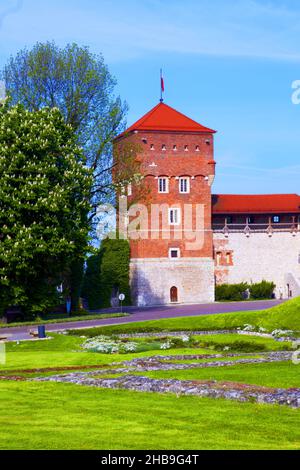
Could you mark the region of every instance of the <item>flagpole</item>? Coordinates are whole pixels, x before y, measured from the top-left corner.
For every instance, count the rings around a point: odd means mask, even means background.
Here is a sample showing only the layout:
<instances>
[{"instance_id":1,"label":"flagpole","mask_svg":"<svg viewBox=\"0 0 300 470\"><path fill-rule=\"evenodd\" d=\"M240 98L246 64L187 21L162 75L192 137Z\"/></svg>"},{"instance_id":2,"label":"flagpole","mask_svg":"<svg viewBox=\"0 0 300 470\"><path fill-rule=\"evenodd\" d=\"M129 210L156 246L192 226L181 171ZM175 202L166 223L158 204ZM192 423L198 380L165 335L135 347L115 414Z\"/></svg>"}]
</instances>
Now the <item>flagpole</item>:
<instances>
[{"instance_id":1,"label":"flagpole","mask_svg":"<svg viewBox=\"0 0 300 470\"><path fill-rule=\"evenodd\" d=\"M162 84L163 76L162 69L160 69L160 84L161 96L160 101L162 104L163 100L163 89Z\"/></svg>"}]
</instances>

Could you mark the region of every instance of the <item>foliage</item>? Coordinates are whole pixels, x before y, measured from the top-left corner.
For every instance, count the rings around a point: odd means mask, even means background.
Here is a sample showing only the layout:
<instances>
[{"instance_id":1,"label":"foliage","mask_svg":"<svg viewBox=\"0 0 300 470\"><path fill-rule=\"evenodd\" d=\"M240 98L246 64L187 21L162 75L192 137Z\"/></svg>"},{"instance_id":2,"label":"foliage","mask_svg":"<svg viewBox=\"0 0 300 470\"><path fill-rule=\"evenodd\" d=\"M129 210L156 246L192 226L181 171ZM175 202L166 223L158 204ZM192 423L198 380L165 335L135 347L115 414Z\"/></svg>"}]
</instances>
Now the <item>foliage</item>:
<instances>
[{"instance_id":1,"label":"foliage","mask_svg":"<svg viewBox=\"0 0 300 470\"><path fill-rule=\"evenodd\" d=\"M112 198L114 189L111 176L112 168L122 176L117 180L128 181L139 172L139 165L136 159L136 151L132 147L118 156L113 163L112 148L112 141L124 129L127 110L127 105L114 95L116 81L109 72L102 56L93 54L88 47L81 47L76 44L69 44L62 49L53 42L36 43L31 50L25 48L9 59L0 76L5 81L7 92L11 96L13 104L22 103L29 111L35 111L45 107L57 107L64 116L66 123L70 124L77 135L86 157L88 166L93 170L94 180L91 197L94 209L91 216L96 215L96 209L99 204Z\"/></svg>"},{"instance_id":2,"label":"foliage","mask_svg":"<svg viewBox=\"0 0 300 470\"><path fill-rule=\"evenodd\" d=\"M274 283L263 280L262 282L254 284L249 284L245 282L237 284L227 284L217 285L215 289L216 301L235 301L248 300L247 295L247 291L251 293L249 298L257 300L262 299L271 299L275 288L276 287Z\"/></svg>"},{"instance_id":3,"label":"foliage","mask_svg":"<svg viewBox=\"0 0 300 470\"><path fill-rule=\"evenodd\" d=\"M102 243L100 250L101 266L100 270L101 286L101 299L102 307L110 307L112 294L124 293L125 297L124 305L130 305L131 301L130 293L129 280L130 247L128 241L116 239L117 240L109 239L105 239Z\"/></svg>"},{"instance_id":4,"label":"foliage","mask_svg":"<svg viewBox=\"0 0 300 470\"><path fill-rule=\"evenodd\" d=\"M239 284L227 284L217 285L215 290L216 300L217 301L240 301L245 299L245 294L244 296L245 291L250 287L247 283L241 283Z\"/></svg>"},{"instance_id":5,"label":"foliage","mask_svg":"<svg viewBox=\"0 0 300 470\"><path fill-rule=\"evenodd\" d=\"M91 256L87 259L87 266L84 274L81 295L83 298L87 300L88 304L90 310L96 310L101 308L101 282L100 271L102 254L98 253Z\"/></svg>"},{"instance_id":6,"label":"foliage","mask_svg":"<svg viewBox=\"0 0 300 470\"><path fill-rule=\"evenodd\" d=\"M276 286L273 282L268 282L264 280L260 283L252 284L249 287L251 298L256 299L270 299L272 296Z\"/></svg>"},{"instance_id":7,"label":"foliage","mask_svg":"<svg viewBox=\"0 0 300 470\"><path fill-rule=\"evenodd\" d=\"M84 159L71 126L66 125L60 111L54 108L31 112L18 105L11 107L5 105L0 110L0 222L1 232L0 255L0 298L3 305L21 305L27 314L35 314L44 312L58 302L56 287L63 281L74 260L84 256L87 249L88 239L88 228L87 215L90 207L88 200L91 183L90 171L84 166Z\"/></svg>"}]
</instances>

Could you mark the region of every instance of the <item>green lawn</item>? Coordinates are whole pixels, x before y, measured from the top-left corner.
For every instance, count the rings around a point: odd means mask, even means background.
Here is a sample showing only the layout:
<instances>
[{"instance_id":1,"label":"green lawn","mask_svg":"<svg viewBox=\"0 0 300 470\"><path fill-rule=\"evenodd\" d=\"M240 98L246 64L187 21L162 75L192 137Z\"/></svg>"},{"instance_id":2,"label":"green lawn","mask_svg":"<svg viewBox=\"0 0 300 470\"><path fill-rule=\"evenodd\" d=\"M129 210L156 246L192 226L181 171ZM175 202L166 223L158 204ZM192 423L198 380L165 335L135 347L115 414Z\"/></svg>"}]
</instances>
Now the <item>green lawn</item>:
<instances>
[{"instance_id":1,"label":"green lawn","mask_svg":"<svg viewBox=\"0 0 300 470\"><path fill-rule=\"evenodd\" d=\"M102 390L82 386L47 383L16 383L0 382L0 449L145 449L300 449L300 411L285 407L239 403L224 400L202 399L195 397L181 397L124 391Z\"/></svg>"},{"instance_id":2,"label":"green lawn","mask_svg":"<svg viewBox=\"0 0 300 470\"><path fill-rule=\"evenodd\" d=\"M296 365L291 362L283 362L281 363L247 364L221 367L192 369L188 370L161 371L147 372L142 372L141 375L153 378L166 379L193 380L207 380L230 381L247 384L251 384L277 388L300 388L300 365Z\"/></svg>"},{"instance_id":3,"label":"green lawn","mask_svg":"<svg viewBox=\"0 0 300 470\"><path fill-rule=\"evenodd\" d=\"M102 327L93 329L93 333L89 330L78 332L74 331L74 334L92 334L96 335L103 334L111 334L143 332L191 330L216 330L227 329L231 330L249 324L259 327L263 327L270 331L278 328L291 330L300 332L300 296L273 308L262 311L239 312L193 317L185 317L157 320L133 323L125 325L121 325Z\"/></svg>"},{"instance_id":4,"label":"green lawn","mask_svg":"<svg viewBox=\"0 0 300 470\"><path fill-rule=\"evenodd\" d=\"M13 382L1 380L0 385L0 449L200 449L300 449L300 410L294 410L284 406L262 405L225 400L163 394L130 392L125 390L112 390L58 383ZM18 369L28 369L53 368L73 366L79 369L84 366L107 365L138 357L162 355L214 354L226 346L230 347L230 351L243 353L252 351L259 356L259 349L268 350L288 349L289 343L283 343L268 339L234 334L198 336L200 348L188 348L146 351L142 353L110 355L80 351L80 346L84 340L78 336L86 334L121 333L136 331L186 330L232 328L248 323L267 321L273 325L281 318L279 326L284 327L282 317L285 316L285 328L294 329L298 324L299 299L280 306L283 310L277 310L267 317L265 312L249 312L201 317L189 317L138 323L77 332L75 336L52 334L53 340L13 343L7 344L7 363L0 366L0 374L12 373ZM155 377L183 379L228 381L277 387L300 387L300 367L291 363L250 364L188 370L153 372L147 375Z\"/></svg>"}]
</instances>

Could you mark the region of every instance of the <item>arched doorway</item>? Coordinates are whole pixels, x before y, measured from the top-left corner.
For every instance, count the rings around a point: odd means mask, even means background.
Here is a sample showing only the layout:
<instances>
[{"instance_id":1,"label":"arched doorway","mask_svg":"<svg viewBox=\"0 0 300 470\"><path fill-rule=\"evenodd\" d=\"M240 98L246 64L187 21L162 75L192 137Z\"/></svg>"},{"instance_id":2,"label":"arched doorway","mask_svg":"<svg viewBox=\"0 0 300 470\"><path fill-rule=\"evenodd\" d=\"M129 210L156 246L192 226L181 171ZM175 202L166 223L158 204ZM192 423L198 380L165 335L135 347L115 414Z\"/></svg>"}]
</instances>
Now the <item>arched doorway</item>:
<instances>
[{"instance_id":1,"label":"arched doorway","mask_svg":"<svg viewBox=\"0 0 300 470\"><path fill-rule=\"evenodd\" d=\"M178 291L177 287L173 286L170 291L170 297L171 303L175 303L178 302Z\"/></svg>"}]
</instances>

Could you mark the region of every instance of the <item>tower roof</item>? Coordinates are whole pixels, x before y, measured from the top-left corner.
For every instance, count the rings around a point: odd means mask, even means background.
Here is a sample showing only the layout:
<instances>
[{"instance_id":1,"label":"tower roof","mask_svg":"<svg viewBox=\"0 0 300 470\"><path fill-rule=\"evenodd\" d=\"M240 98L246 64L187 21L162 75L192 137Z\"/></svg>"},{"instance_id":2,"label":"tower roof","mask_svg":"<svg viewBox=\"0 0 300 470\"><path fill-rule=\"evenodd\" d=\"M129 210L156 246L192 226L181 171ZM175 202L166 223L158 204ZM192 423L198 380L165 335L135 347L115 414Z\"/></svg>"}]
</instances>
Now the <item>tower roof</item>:
<instances>
[{"instance_id":1,"label":"tower roof","mask_svg":"<svg viewBox=\"0 0 300 470\"><path fill-rule=\"evenodd\" d=\"M217 132L209 128L205 127L169 106L164 103L160 103L152 109L125 131L125 133L136 131L162 131L196 133L213 133Z\"/></svg>"}]
</instances>

